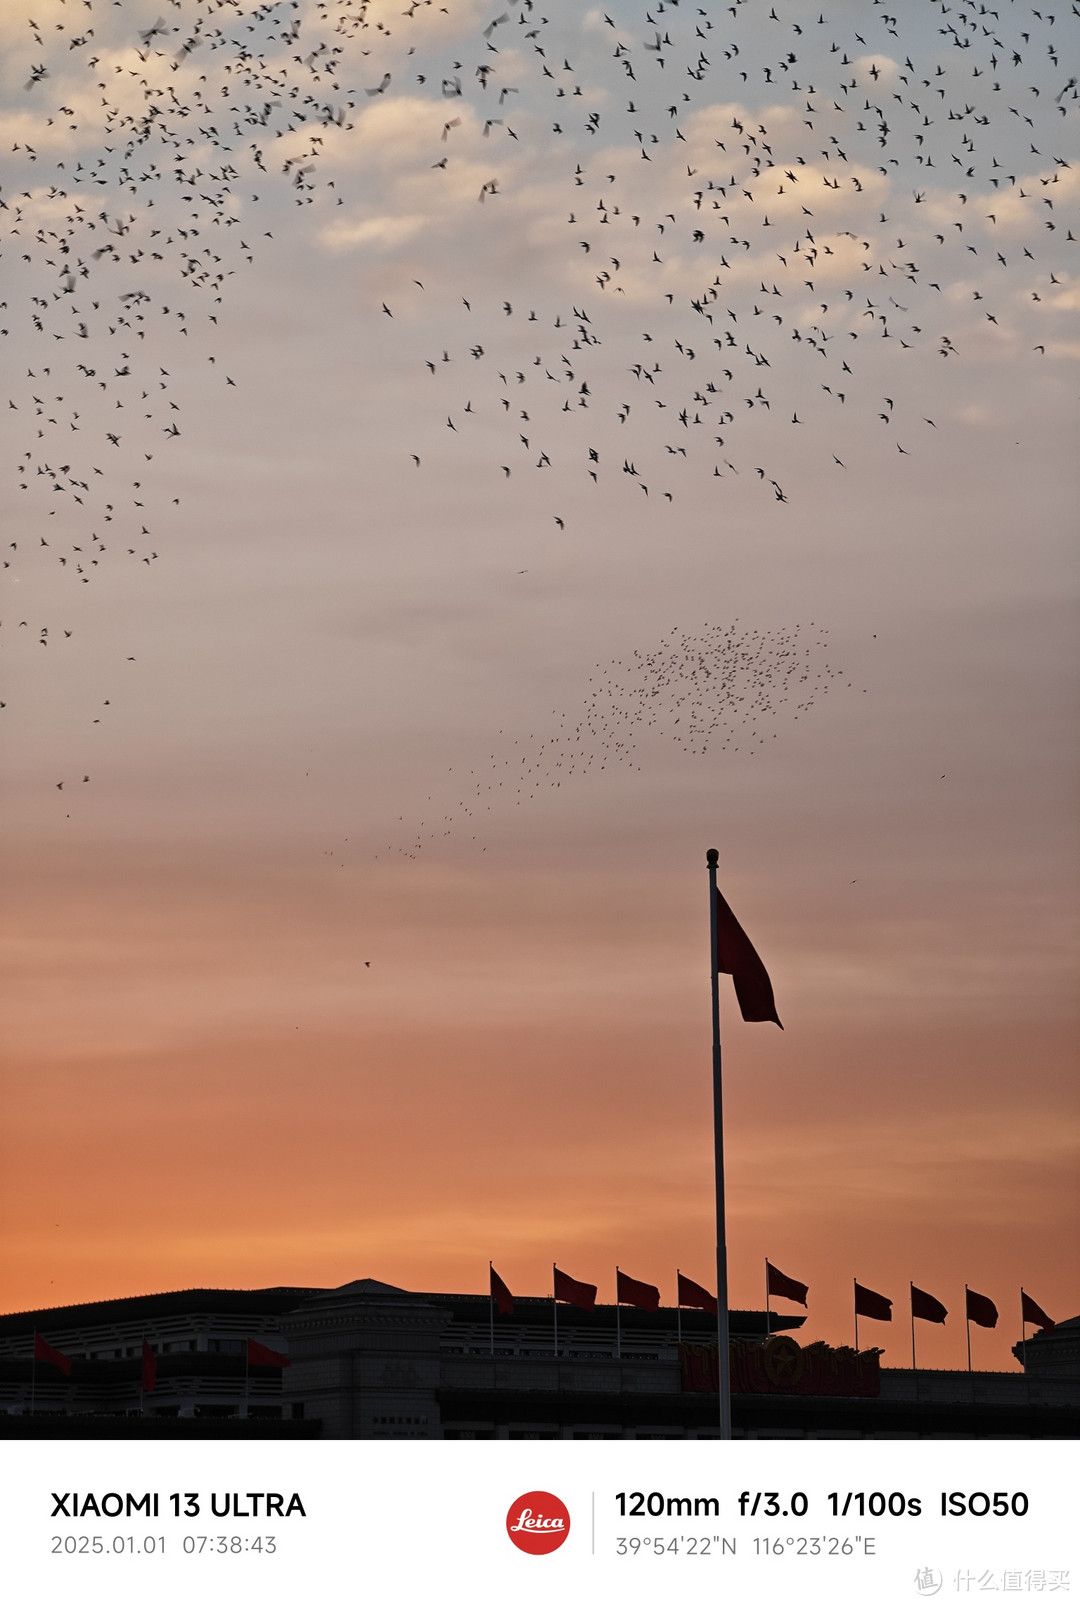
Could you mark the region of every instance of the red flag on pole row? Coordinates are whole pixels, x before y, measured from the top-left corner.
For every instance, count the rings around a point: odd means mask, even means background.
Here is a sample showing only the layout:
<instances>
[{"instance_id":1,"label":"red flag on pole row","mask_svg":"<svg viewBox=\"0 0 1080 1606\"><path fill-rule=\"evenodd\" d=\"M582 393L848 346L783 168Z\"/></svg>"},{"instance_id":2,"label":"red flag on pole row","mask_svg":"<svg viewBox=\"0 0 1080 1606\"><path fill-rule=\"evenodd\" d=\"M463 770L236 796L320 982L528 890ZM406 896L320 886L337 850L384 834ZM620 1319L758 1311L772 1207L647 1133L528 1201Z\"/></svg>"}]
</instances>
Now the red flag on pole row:
<instances>
[{"instance_id":1,"label":"red flag on pole row","mask_svg":"<svg viewBox=\"0 0 1080 1606\"><path fill-rule=\"evenodd\" d=\"M555 1267L553 1271L554 1277L554 1300L571 1304L586 1310L595 1309L596 1286L577 1281Z\"/></svg>"},{"instance_id":2,"label":"red flag on pole row","mask_svg":"<svg viewBox=\"0 0 1080 1606\"><path fill-rule=\"evenodd\" d=\"M513 1298L507 1286L492 1267L489 1267L490 1275L490 1296L494 1302L495 1306L502 1315L507 1316L512 1315L514 1303Z\"/></svg>"},{"instance_id":3,"label":"red flag on pole row","mask_svg":"<svg viewBox=\"0 0 1080 1606\"><path fill-rule=\"evenodd\" d=\"M35 1361L42 1361L54 1365L62 1371L64 1375L70 1377L71 1373L71 1360L60 1351L52 1346L39 1334L35 1332L34 1337L33 1357Z\"/></svg>"},{"instance_id":4,"label":"red flag on pole row","mask_svg":"<svg viewBox=\"0 0 1080 1606\"><path fill-rule=\"evenodd\" d=\"M808 1286L786 1276L766 1260L767 1276L767 1290L770 1295L776 1295L807 1306Z\"/></svg>"},{"instance_id":5,"label":"red flag on pole row","mask_svg":"<svg viewBox=\"0 0 1080 1606\"><path fill-rule=\"evenodd\" d=\"M866 1288L855 1282L855 1314L870 1318L883 1321L891 1321L892 1300Z\"/></svg>"},{"instance_id":6,"label":"red flag on pole row","mask_svg":"<svg viewBox=\"0 0 1080 1606\"><path fill-rule=\"evenodd\" d=\"M677 1271L677 1302L679 1306L701 1309L714 1314L718 1311L717 1299L704 1288Z\"/></svg>"},{"instance_id":7,"label":"red flag on pole row","mask_svg":"<svg viewBox=\"0 0 1080 1606\"><path fill-rule=\"evenodd\" d=\"M618 1304L625 1304L648 1310L655 1310L659 1308L660 1300L659 1290L655 1287L636 1280L617 1269L617 1281L616 1298Z\"/></svg>"},{"instance_id":8,"label":"red flag on pole row","mask_svg":"<svg viewBox=\"0 0 1080 1606\"><path fill-rule=\"evenodd\" d=\"M1052 1331L1056 1325L1033 1299L1021 1289L1022 1321L1041 1328L1045 1331Z\"/></svg>"},{"instance_id":9,"label":"red flag on pole row","mask_svg":"<svg viewBox=\"0 0 1080 1606\"><path fill-rule=\"evenodd\" d=\"M148 1340L143 1337L141 1349L141 1372L140 1385L143 1392L153 1392L156 1387L157 1365L157 1358Z\"/></svg>"},{"instance_id":10,"label":"red flag on pole row","mask_svg":"<svg viewBox=\"0 0 1080 1606\"><path fill-rule=\"evenodd\" d=\"M248 1364L252 1366L263 1366L281 1368L291 1365L291 1358L286 1354L271 1349L249 1337L247 1341L247 1348L246 1352Z\"/></svg>"},{"instance_id":11,"label":"red flag on pole row","mask_svg":"<svg viewBox=\"0 0 1080 1606\"><path fill-rule=\"evenodd\" d=\"M717 921L717 966L719 973L732 975L742 1018L748 1022L772 1021L782 1029L776 1009L771 981L763 963L721 893L716 891Z\"/></svg>"},{"instance_id":12,"label":"red flag on pole row","mask_svg":"<svg viewBox=\"0 0 1080 1606\"><path fill-rule=\"evenodd\" d=\"M996 1326L998 1315L997 1308L990 1299L966 1288L966 1319L983 1327L992 1328Z\"/></svg>"},{"instance_id":13,"label":"red flag on pole row","mask_svg":"<svg viewBox=\"0 0 1080 1606\"><path fill-rule=\"evenodd\" d=\"M936 1298L910 1284L911 1312L913 1317L937 1323L944 1324L947 1316L947 1310Z\"/></svg>"}]
</instances>

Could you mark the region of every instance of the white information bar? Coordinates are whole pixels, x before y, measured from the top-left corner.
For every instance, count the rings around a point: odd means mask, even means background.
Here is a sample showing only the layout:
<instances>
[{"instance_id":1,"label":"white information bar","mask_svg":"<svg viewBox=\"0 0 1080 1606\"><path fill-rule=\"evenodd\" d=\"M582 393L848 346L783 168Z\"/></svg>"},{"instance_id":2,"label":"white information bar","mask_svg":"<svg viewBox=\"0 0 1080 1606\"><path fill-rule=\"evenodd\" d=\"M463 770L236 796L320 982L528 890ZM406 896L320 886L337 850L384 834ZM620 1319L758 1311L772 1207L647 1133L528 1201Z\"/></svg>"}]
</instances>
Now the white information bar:
<instances>
[{"instance_id":1,"label":"white information bar","mask_svg":"<svg viewBox=\"0 0 1080 1606\"><path fill-rule=\"evenodd\" d=\"M317 1602L458 1600L560 1603L610 1599L627 1604L680 1599L887 1606L921 1601L1067 1601L1079 1590L1076 1445L1067 1441L566 1441L257 1443L30 1441L9 1444L1 1473L7 1598L95 1606L256 1601L262 1606Z\"/></svg>"}]
</instances>

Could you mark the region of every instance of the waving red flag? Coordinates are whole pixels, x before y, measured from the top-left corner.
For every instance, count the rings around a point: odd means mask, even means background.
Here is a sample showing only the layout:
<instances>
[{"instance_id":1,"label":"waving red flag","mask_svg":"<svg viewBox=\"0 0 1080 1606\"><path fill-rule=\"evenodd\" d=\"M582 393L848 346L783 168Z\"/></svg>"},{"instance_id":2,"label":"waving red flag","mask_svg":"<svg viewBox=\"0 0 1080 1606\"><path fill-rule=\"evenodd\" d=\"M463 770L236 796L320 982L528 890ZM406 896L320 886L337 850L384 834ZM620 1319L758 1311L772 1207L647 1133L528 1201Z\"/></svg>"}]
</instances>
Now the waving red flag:
<instances>
[{"instance_id":1,"label":"waving red flag","mask_svg":"<svg viewBox=\"0 0 1080 1606\"><path fill-rule=\"evenodd\" d=\"M494 1302L495 1306L502 1315L508 1316L513 1313L514 1303L513 1298L507 1286L489 1263L490 1281L490 1296Z\"/></svg>"},{"instance_id":2,"label":"waving red flag","mask_svg":"<svg viewBox=\"0 0 1080 1606\"><path fill-rule=\"evenodd\" d=\"M998 1318L998 1312L996 1307L990 1299L965 1287L966 1301L966 1319L983 1327L992 1328L996 1326Z\"/></svg>"},{"instance_id":3,"label":"waving red flag","mask_svg":"<svg viewBox=\"0 0 1080 1606\"><path fill-rule=\"evenodd\" d=\"M892 1300L860 1285L855 1282L855 1314L882 1321L891 1321L892 1313Z\"/></svg>"},{"instance_id":4,"label":"waving red flag","mask_svg":"<svg viewBox=\"0 0 1080 1606\"><path fill-rule=\"evenodd\" d=\"M1030 1295L1021 1290L1022 1322L1034 1325L1045 1331L1053 1331L1056 1325L1046 1314Z\"/></svg>"},{"instance_id":5,"label":"waving red flag","mask_svg":"<svg viewBox=\"0 0 1080 1606\"><path fill-rule=\"evenodd\" d=\"M698 1308L714 1314L718 1312L717 1299L704 1288L677 1271L677 1302L680 1307Z\"/></svg>"},{"instance_id":6,"label":"waving red flag","mask_svg":"<svg viewBox=\"0 0 1080 1606\"><path fill-rule=\"evenodd\" d=\"M144 1392L153 1392L156 1387L157 1365L157 1358L149 1342L143 1337L141 1352L141 1387Z\"/></svg>"},{"instance_id":7,"label":"waving red flag","mask_svg":"<svg viewBox=\"0 0 1080 1606\"><path fill-rule=\"evenodd\" d=\"M944 1324L947 1316L947 1310L937 1299L911 1284L910 1288L911 1302L911 1310L913 1317L937 1323Z\"/></svg>"},{"instance_id":8,"label":"waving red flag","mask_svg":"<svg viewBox=\"0 0 1080 1606\"><path fill-rule=\"evenodd\" d=\"M43 1361L55 1366L63 1372L65 1376L71 1377L71 1360L60 1351L52 1346L39 1334L35 1332L34 1337L33 1357L35 1361Z\"/></svg>"},{"instance_id":9,"label":"waving red flag","mask_svg":"<svg viewBox=\"0 0 1080 1606\"><path fill-rule=\"evenodd\" d=\"M249 1365L282 1368L291 1366L291 1358L286 1354L271 1349L249 1337L247 1341L246 1356Z\"/></svg>"},{"instance_id":10,"label":"waving red flag","mask_svg":"<svg viewBox=\"0 0 1080 1606\"><path fill-rule=\"evenodd\" d=\"M722 895L716 892L718 951L717 968L720 974L731 974L743 1021L754 1022L772 1021L783 1029L776 1010L771 982L763 963Z\"/></svg>"},{"instance_id":11,"label":"waving red flag","mask_svg":"<svg viewBox=\"0 0 1080 1606\"><path fill-rule=\"evenodd\" d=\"M554 1300L571 1304L585 1310L595 1309L596 1287L576 1280L554 1267Z\"/></svg>"},{"instance_id":12,"label":"waving red flag","mask_svg":"<svg viewBox=\"0 0 1080 1606\"><path fill-rule=\"evenodd\" d=\"M629 1305L648 1310L655 1310L659 1308L660 1300L659 1290L655 1287L633 1279L617 1268L617 1280L616 1295L617 1303Z\"/></svg>"},{"instance_id":13,"label":"waving red flag","mask_svg":"<svg viewBox=\"0 0 1080 1606\"><path fill-rule=\"evenodd\" d=\"M766 1260L767 1276L767 1290L770 1295L776 1295L807 1306L808 1286L786 1276Z\"/></svg>"}]
</instances>

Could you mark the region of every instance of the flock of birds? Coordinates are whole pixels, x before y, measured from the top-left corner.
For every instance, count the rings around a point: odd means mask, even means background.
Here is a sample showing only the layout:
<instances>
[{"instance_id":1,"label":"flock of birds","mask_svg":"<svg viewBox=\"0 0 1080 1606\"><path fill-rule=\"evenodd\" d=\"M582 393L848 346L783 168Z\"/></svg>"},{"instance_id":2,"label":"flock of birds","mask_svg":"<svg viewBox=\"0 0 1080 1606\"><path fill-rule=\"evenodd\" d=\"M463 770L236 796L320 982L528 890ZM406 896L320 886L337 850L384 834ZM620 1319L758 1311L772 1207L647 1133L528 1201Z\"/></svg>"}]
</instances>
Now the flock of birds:
<instances>
[{"instance_id":1,"label":"flock of birds","mask_svg":"<svg viewBox=\"0 0 1080 1606\"><path fill-rule=\"evenodd\" d=\"M519 807L577 777L622 765L640 769L639 744L649 734L674 743L689 755L702 756L711 749L753 753L778 736L774 726L785 711L797 720L837 683L852 685L826 657L827 631L813 625L766 630L741 627L737 620L691 633L675 627L650 650L635 650L628 659L597 665L582 705L572 713L552 711L553 725L547 736L516 737L491 752L485 765L468 769L464 793L437 819L417 821L407 841L387 844L389 853L412 858L454 832L467 829L475 842L484 817L510 804Z\"/></svg>"},{"instance_id":2,"label":"flock of birds","mask_svg":"<svg viewBox=\"0 0 1080 1606\"><path fill-rule=\"evenodd\" d=\"M1068 216L1077 188L1066 142L1077 112L1076 0L1042 10L1016 0L924 0L892 13L883 0L819 9L800 0L691 5L682 0L621 0L587 13L571 0L519 0L478 21L470 0L164 0L161 16L138 0L30 0L23 38L7 54L20 79L0 203L9 473L35 513L4 552L7 636L57 651L76 639L67 600L119 563L152 569L184 531L170 452L182 434L200 443L200 419L183 417L181 394L199 371L223 392L233 386L217 340L230 301L287 229L292 242L365 223L380 176L349 154L399 99L424 151L404 176L427 210L431 228L408 248L417 275L371 285L368 319L403 335L402 362L417 362L401 453L417 472L465 460L470 471L521 484L544 532L568 529L570 492L629 498L665 517L683 496L745 476L772 503L792 501L788 470L803 430L838 476L877 440L890 457L917 459L922 435L949 427L934 415L935 371L964 355L1040 363L1061 337L1078 243ZM522 762L532 790L632 752L626 732L678 710L670 735L695 752L747 725L760 737L811 661L792 635L719 630L611 665L576 719L534 750L492 756L497 767ZM542 222L526 247L545 263L542 296L499 281L499 207L513 230ZM115 696L103 686L93 723L107 718ZM511 783L476 777L477 799Z\"/></svg>"}]
</instances>

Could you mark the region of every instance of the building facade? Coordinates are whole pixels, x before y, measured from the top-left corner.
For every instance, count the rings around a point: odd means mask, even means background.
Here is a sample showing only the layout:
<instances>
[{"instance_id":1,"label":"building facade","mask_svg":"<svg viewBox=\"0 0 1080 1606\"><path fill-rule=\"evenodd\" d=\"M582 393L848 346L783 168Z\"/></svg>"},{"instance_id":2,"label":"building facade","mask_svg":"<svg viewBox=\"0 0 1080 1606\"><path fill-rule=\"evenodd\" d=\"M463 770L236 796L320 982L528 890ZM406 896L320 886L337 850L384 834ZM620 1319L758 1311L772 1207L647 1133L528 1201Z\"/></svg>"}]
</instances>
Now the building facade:
<instances>
[{"instance_id":1,"label":"building facade","mask_svg":"<svg viewBox=\"0 0 1080 1606\"><path fill-rule=\"evenodd\" d=\"M713 1438L719 1435L717 1394L694 1365L715 1341L715 1317L699 1311L601 1306L589 1313L545 1299L515 1299L512 1315L502 1316L485 1296L417 1293L363 1278L337 1289L192 1290L0 1316L0 1436L270 1436L380 1439ZM919 1371L878 1367L876 1353L800 1347L794 1337L804 1319L733 1310L730 1330L744 1357L753 1350L761 1364L735 1369L745 1391L732 1395L735 1437L1075 1438L1080 1432L1080 1318L1015 1349L1022 1370L1014 1373ZM248 1338L290 1356L288 1368L250 1366L247 1361ZM35 1332L71 1360L70 1376L33 1356ZM158 1357L153 1393L141 1390L143 1339ZM828 1393L812 1380L832 1369Z\"/></svg>"},{"instance_id":2,"label":"building facade","mask_svg":"<svg viewBox=\"0 0 1080 1606\"><path fill-rule=\"evenodd\" d=\"M246 1340L251 1337L271 1347L284 1348L279 1317L319 1291L305 1288L273 1288L260 1290L185 1290L0 1316L0 1428L3 1414L45 1413L222 1419L245 1417L273 1420L282 1418L281 1372L275 1369L246 1366ZM35 1332L71 1361L70 1377L50 1364L32 1361ZM158 1362L154 1392L144 1394L141 1388L143 1340L149 1343Z\"/></svg>"}]
</instances>

